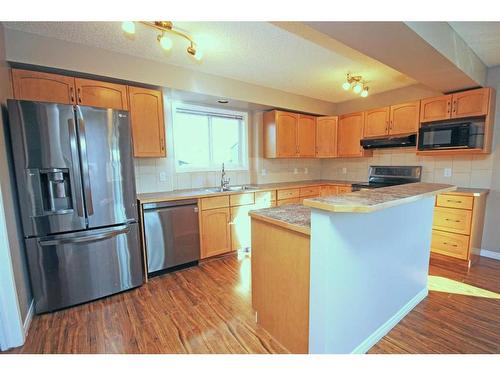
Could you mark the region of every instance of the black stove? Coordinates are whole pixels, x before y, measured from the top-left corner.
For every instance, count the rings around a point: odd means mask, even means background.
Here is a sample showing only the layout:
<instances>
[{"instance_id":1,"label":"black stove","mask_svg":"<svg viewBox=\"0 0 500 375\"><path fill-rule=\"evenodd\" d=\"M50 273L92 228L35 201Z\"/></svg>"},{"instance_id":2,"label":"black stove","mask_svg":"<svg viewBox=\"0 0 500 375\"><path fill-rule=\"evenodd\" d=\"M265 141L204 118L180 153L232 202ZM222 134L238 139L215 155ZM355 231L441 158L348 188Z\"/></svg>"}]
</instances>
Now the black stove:
<instances>
[{"instance_id":1,"label":"black stove","mask_svg":"<svg viewBox=\"0 0 500 375\"><path fill-rule=\"evenodd\" d=\"M360 183L352 184L352 190L356 191L368 189L373 189L410 183L420 182L421 178L421 174L422 166L369 166L369 181L366 183Z\"/></svg>"}]
</instances>

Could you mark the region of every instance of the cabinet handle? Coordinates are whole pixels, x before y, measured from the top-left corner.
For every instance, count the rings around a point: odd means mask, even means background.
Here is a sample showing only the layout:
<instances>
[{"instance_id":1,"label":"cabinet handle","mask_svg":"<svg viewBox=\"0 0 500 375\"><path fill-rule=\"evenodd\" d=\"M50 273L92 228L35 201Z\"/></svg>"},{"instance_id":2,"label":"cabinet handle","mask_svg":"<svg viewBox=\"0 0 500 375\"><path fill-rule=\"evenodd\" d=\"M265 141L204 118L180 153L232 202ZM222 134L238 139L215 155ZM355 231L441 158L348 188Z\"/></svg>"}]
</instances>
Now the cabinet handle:
<instances>
[{"instance_id":1,"label":"cabinet handle","mask_svg":"<svg viewBox=\"0 0 500 375\"><path fill-rule=\"evenodd\" d=\"M444 245L449 245L453 247L458 247L458 245L449 243L447 242L443 242Z\"/></svg>"},{"instance_id":2,"label":"cabinet handle","mask_svg":"<svg viewBox=\"0 0 500 375\"><path fill-rule=\"evenodd\" d=\"M392 130L393 126L393 120L390 120L390 125L389 130Z\"/></svg>"},{"instance_id":3,"label":"cabinet handle","mask_svg":"<svg viewBox=\"0 0 500 375\"><path fill-rule=\"evenodd\" d=\"M78 102L81 103L82 103L82 99L81 90L80 88L77 89L78 97Z\"/></svg>"},{"instance_id":4,"label":"cabinet handle","mask_svg":"<svg viewBox=\"0 0 500 375\"><path fill-rule=\"evenodd\" d=\"M458 223L462 221L460 220L455 220L447 218L445 218L445 221L448 221Z\"/></svg>"},{"instance_id":5,"label":"cabinet handle","mask_svg":"<svg viewBox=\"0 0 500 375\"><path fill-rule=\"evenodd\" d=\"M449 99L447 102L447 112L449 115L451 107L451 102Z\"/></svg>"},{"instance_id":6,"label":"cabinet handle","mask_svg":"<svg viewBox=\"0 0 500 375\"><path fill-rule=\"evenodd\" d=\"M386 121L386 126L385 131L387 132L389 129L389 121Z\"/></svg>"},{"instance_id":7,"label":"cabinet handle","mask_svg":"<svg viewBox=\"0 0 500 375\"><path fill-rule=\"evenodd\" d=\"M163 151L165 148L165 142L163 136L160 140L161 150Z\"/></svg>"},{"instance_id":8,"label":"cabinet handle","mask_svg":"<svg viewBox=\"0 0 500 375\"><path fill-rule=\"evenodd\" d=\"M458 200L447 200L448 203L458 203L458 204L462 203L462 201Z\"/></svg>"},{"instance_id":9,"label":"cabinet handle","mask_svg":"<svg viewBox=\"0 0 500 375\"><path fill-rule=\"evenodd\" d=\"M74 95L74 88L72 87L70 87L70 99L71 103L74 103L75 100Z\"/></svg>"},{"instance_id":10,"label":"cabinet handle","mask_svg":"<svg viewBox=\"0 0 500 375\"><path fill-rule=\"evenodd\" d=\"M452 108L453 113L456 113L457 109L456 106L457 108L457 101L455 101L457 100L453 101L453 110Z\"/></svg>"}]
</instances>

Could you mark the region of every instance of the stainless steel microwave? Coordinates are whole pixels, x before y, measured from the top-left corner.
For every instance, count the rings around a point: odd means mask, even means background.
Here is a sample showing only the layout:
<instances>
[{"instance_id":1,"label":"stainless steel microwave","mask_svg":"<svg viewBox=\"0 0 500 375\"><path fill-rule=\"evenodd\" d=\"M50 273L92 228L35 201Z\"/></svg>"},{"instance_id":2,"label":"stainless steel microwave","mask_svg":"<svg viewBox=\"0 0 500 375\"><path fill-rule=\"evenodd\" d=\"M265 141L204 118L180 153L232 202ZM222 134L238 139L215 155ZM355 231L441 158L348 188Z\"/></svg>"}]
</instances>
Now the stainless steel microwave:
<instances>
[{"instance_id":1,"label":"stainless steel microwave","mask_svg":"<svg viewBox=\"0 0 500 375\"><path fill-rule=\"evenodd\" d=\"M484 141L484 123L472 121L462 122L423 125L419 130L418 145L418 150L447 149L482 148Z\"/></svg>"}]
</instances>

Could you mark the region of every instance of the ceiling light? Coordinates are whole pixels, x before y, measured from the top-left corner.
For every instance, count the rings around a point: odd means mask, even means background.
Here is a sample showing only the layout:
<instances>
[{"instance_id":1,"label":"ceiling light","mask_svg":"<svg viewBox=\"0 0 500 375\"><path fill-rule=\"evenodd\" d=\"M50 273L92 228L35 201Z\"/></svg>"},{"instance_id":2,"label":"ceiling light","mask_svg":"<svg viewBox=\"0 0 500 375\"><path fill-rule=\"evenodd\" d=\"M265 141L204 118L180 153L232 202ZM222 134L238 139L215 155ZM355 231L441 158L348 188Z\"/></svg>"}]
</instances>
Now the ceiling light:
<instances>
[{"instance_id":1,"label":"ceiling light","mask_svg":"<svg viewBox=\"0 0 500 375\"><path fill-rule=\"evenodd\" d=\"M353 87L353 92L357 94L358 94L362 91L363 87L361 83L357 82Z\"/></svg>"},{"instance_id":2,"label":"ceiling light","mask_svg":"<svg viewBox=\"0 0 500 375\"><path fill-rule=\"evenodd\" d=\"M171 49L173 44L171 39L163 33L162 34L158 36L158 40L162 48L167 51Z\"/></svg>"},{"instance_id":3,"label":"ceiling light","mask_svg":"<svg viewBox=\"0 0 500 375\"><path fill-rule=\"evenodd\" d=\"M167 33L174 34L181 37L185 39L190 43L186 51L197 60L200 61L203 55L201 51L200 51L192 37L187 33L179 29L174 28L173 23L169 21L140 21L140 23L148 27L161 31L161 34L157 38L158 41L163 49L168 50L172 48L173 43L171 39L166 35ZM122 29L125 33L130 34L135 34L135 23L131 21L126 21L122 23Z\"/></svg>"},{"instance_id":4,"label":"ceiling light","mask_svg":"<svg viewBox=\"0 0 500 375\"><path fill-rule=\"evenodd\" d=\"M360 94L360 96L365 98L366 97L368 96L368 92L369 88L365 86Z\"/></svg>"},{"instance_id":5,"label":"ceiling light","mask_svg":"<svg viewBox=\"0 0 500 375\"><path fill-rule=\"evenodd\" d=\"M351 88L351 83L350 83L346 81L346 82L343 83L342 88L347 91L348 90Z\"/></svg>"},{"instance_id":6,"label":"ceiling light","mask_svg":"<svg viewBox=\"0 0 500 375\"><path fill-rule=\"evenodd\" d=\"M128 34L134 34L135 32L135 23L131 21L124 21L123 23L122 21L121 27L124 32Z\"/></svg>"}]
</instances>

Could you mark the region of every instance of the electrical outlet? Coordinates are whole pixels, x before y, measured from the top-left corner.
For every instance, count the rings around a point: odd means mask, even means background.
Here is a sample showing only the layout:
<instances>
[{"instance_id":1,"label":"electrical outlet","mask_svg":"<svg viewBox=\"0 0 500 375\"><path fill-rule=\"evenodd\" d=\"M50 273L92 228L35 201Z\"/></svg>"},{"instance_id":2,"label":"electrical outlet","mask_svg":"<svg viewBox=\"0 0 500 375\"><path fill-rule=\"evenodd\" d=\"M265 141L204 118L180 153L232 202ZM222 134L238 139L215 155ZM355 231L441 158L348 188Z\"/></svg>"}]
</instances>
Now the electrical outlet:
<instances>
[{"instance_id":1,"label":"electrical outlet","mask_svg":"<svg viewBox=\"0 0 500 375\"><path fill-rule=\"evenodd\" d=\"M308 169L306 166L304 169L304 173L307 174L308 174Z\"/></svg>"},{"instance_id":2,"label":"electrical outlet","mask_svg":"<svg viewBox=\"0 0 500 375\"><path fill-rule=\"evenodd\" d=\"M267 174L267 170L266 169L262 169L261 172L261 174L262 176L266 176Z\"/></svg>"},{"instance_id":3,"label":"electrical outlet","mask_svg":"<svg viewBox=\"0 0 500 375\"><path fill-rule=\"evenodd\" d=\"M342 169L342 174L347 174L347 169L348 168L344 167Z\"/></svg>"},{"instance_id":4,"label":"electrical outlet","mask_svg":"<svg viewBox=\"0 0 500 375\"><path fill-rule=\"evenodd\" d=\"M294 169L293 173L296 174L300 173L298 172L298 168L294 168Z\"/></svg>"},{"instance_id":5,"label":"electrical outlet","mask_svg":"<svg viewBox=\"0 0 500 375\"><path fill-rule=\"evenodd\" d=\"M160 182L166 182L167 180L167 176L166 172L160 172L159 174L159 178Z\"/></svg>"},{"instance_id":6,"label":"electrical outlet","mask_svg":"<svg viewBox=\"0 0 500 375\"><path fill-rule=\"evenodd\" d=\"M444 177L451 177L452 175L452 169L450 168L444 168Z\"/></svg>"}]
</instances>

